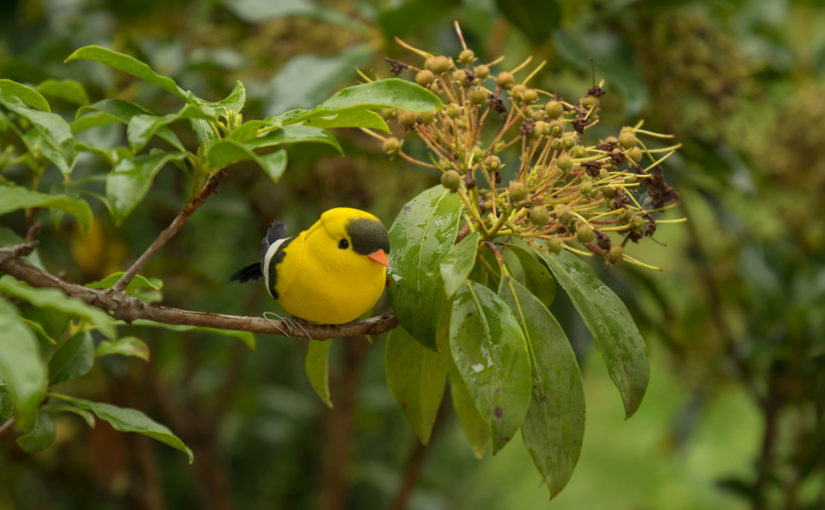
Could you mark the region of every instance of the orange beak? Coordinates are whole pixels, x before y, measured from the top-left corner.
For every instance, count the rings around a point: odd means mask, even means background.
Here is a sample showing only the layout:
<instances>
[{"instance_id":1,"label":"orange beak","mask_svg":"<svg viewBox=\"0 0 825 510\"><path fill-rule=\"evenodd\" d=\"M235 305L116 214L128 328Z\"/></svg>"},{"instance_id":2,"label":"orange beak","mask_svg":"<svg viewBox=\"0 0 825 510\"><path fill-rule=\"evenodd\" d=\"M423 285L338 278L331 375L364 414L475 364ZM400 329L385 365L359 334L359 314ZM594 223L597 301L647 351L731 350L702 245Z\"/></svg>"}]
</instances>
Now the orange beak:
<instances>
[{"instance_id":1,"label":"orange beak","mask_svg":"<svg viewBox=\"0 0 825 510\"><path fill-rule=\"evenodd\" d=\"M379 249L367 255L368 258L374 262L389 267L389 263L386 254L383 249Z\"/></svg>"}]
</instances>

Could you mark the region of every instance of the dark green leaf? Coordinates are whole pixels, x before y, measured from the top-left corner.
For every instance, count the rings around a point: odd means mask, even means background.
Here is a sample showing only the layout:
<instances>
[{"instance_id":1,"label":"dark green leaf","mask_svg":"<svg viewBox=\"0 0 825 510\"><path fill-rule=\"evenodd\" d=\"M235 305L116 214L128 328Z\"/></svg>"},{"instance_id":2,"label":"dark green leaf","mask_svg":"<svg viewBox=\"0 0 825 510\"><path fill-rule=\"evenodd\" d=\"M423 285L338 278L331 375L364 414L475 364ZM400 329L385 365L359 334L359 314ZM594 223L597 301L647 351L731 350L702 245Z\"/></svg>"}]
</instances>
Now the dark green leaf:
<instances>
[{"instance_id":1,"label":"dark green leaf","mask_svg":"<svg viewBox=\"0 0 825 510\"><path fill-rule=\"evenodd\" d=\"M4 299L0 299L0 376L7 388L16 409L17 426L26 431L34 426L38 407L44 396L47 385L47 368L40 355L38 341L34 335L20 319L15 308Z\"/></svg>"},{"instance_id":2,"label":"dark green leaf","mask_svg":"<svg viewBox=\"0 0 825 510\"><path fill-rule=\"evenodd\" d=\"M476 408L476 404L469 393L462 377L453 364L449 374L452 404L476 458L480 459L484 456L490 437L490 428Z\"/></svg>"},{"instance_id":3,"label":"dark green leaf","mask_svg":"<svg viewBox=\"0 0 825 510\"><path fill-rule=\"evenodd\" d=\"M556 284L555 280L546 266L535 253L535 249L526 245L515 244L517 245L508 245L505 250L505 254L512 253L518 260L523 272L523 282L528 290L540 300L545 306L549 307L555 299L556 291Z\"/></svg>"},{"instance_id":4,"label":"dark green leaf","mask_svg":"<svg viewBox=\"0 0 825 510\"><path fill-rule=\"evenodd\" d=\"M251 149L297 143L313 142L324 143L332 146L337 149L339 153L343 154L343 151L337 139L330 133L324 129L316 127L296 124L297 125L289 125L282 128L271 131L246 143L245 146Z\"/></svg>"},{"instance_id":5,"label":"dark green leaf","mask_svg":"<svg viewBox=\"0 0 825 510\"><path fill-rule=\"evenodd\" d=\"M71 167L62 153L45 140L37 130L31 129L24 134L24 140L29 150L33 155L44 157L55 165L65 177L71 175Z\"/></svg>"},{"instance_id":6,"label":"dark green leaf","mask_svg":"<svg viewBox=\"0 0 825 510\"><path fill-rule=\"evenodd\" d=\"M85 90L79 82L68 79L60 80L48 79L37 85L37 91L45 95L53 97L57 97L66 101L81 106L89 105L89 100Z\"/></svg>"},{"instance_id":7,"label":"dark green leaf","mask_svg":"<svg viewBox=\"0 0 825 510\"><path fill-rule=\"evenodd\" d=\"M329 358L329 352L332 344L332 340L322 341L310 340L305 359L305 371L312 388L322 401L329 407L333 407L330 396L328 366Z\"/></svg>"},{"instance_id":8,"label":"dark green leaf","mask_svg":"<svg viewBox=\"0 0 825 510\"><path fill-rule=\"evenodd\" d=\"M645 393L649 377L649 365L646 346L635 324L626 307L614 292L600 281L592 268L576 256L563 251L559 256L538 251L563 289L567 293L594 339L594 343L604 359L611 378L621 393L627 417L631 416L638 408Z\"/></svg>"},{"instance_id":9,"label":"dark green leaf","mask_svg":"<svg viewBox=\"0 0 825 510\"><path fill-rule=\"evenodd\" d=\"M0 79L0 91L10 96L16 97L26 106L30 107L43 112L51 112L49 104L43 96L36 90L30 87L14 81L6 79Z\"/></svg>"},{"instance_id":10,"label":"dark green leaf","mask_svg":"<svg viewBox=\"0 0 825 510\"><path fill-rule=\"evenodd\" d=\"M462 209L462 204L458 196L438 185L423 192L405 205L389 230L391 251L389 257L391 270L390 274L389 299L402 326L418 341L426 347L436 350L436 330L444 298L444 285L440 276L440 263L455 241Z\"/></svg>"},{"instance_id":11,"label":"dark green leaf","mask_svg":"<svg viewBox=\"0 0 825 510\"><path fill-rule=\"evenodd\" d=\"M24 317L20 317L26 325L39 336L47 341L52 344L56 344L57 343L45 330L42 325L37 322L31 320Z\"/></svg>"},{"instance_id":12,"label":"dark green leaf","mask_svg":"<svg viewBox=\"0 0 825 510\"><path fill-rule=\"evenodd\" d=\"M36 415L34 426L28 433L18 438L17 443L23 450L29 453L34 453L42 451L49 447L54 442L56 435L56 428L54 423L49 414L43 411L39 411Z\"/></svg>"},{"instance_id":13,"label":"dark green leaf","mask_svg":"<svg viewBox=\"0 0 825 510\"><path fill-rule=\"evenodd\" d=\"M138 114L131 117L128 122L127 131L127 137L131 150L136 153L146 146L152 137L157 133L160 128L180 119L195 119L208 120L214 118L201 105L187 104L182 109L175 113L161 116L157 116L145 114Z\"/></svg>"},{"instance_id":14,"label":"dark green leaf","mask_svg":"<svg viewBox=\"0 0 825 510\"><path fill-rule=\"evenodd\" d=\"M194 457L192 451L176 436L166 427L150 419L143 413L137 410L129 408L121 408L110 404L91 401L59 394L52 393L50 396L61 399L81 408L91 411L99 418L108 422L116 430L124 432L135 432L147 436L170 446L187 454L190 464L194 461Z\"/></svg>"},{"instance_id":15,"label":"dark green leaf","mask_svg":"<svg viewBox=\"0 0 825 510\"><path fill-rule=\"evenodd\" d=\"M113 341L106 341L100 342L94 351L94 356L97 358L108 355L116 354L118 355L136 357L148 362L150 359L150 352L148 347L143 341L136 337L130 336L122 337Z\"/></svg>"},{"instance_id":16,"label":"dark green leaf","mask_svg":"<svg viewBox=\"0 0 825 510\"><path fill-rule=\"evenodd\" d=\"M521 31L533 45L538 45L544 42L560 24L562 16L561 8L555 0L544 0L540 2L524 2L501 0L496 0L496 6L501 14Z\"/></svg>"},{"instance_id":17,"label":"dark green leaf","mask_svg":"<svg viewBox=\"0 0 825 510\"><path fill-rule=\"evenodd\" d=\"M112 317L99 309L86 304L78 299L69 297L59 290L51 288L36 288L15 279L9 275L5 275L0 278L0 294L8 295L28 302L40 308L52 308L75 316L91 323L107 338L115 338L116 332L114 325L115 321Z\"/></svg>"},{"instance_id":18,"label":"dark green leaf","mask_svg":"<svg viewBox=\"0 0 825 510\"><path fill-rule=\"evenodd\" d=\"M503 448L521 426L529 406L531 393L530 360L525 339L520 326L513 314L504 302L488 288L476 282L466 281L455 296L450 327L450 344L453 360L480 414L490 426L492 434L493 454Z\"/></svg>"},{"instance_id":19,"label":"dark green leaf","mask_svg":"<svg viewBox=\"0 0 825 510\"><path fill-rule=\"evenodd\" d=\"M264 155L259 155L254 152L249 144L243 144L230 139L225 139L213 143L209 148L207 156L211 165L215 168L222 168L239 161L248 160L256 162L274 182L278 181L285 171L287 160L287 155L284 149Z\"/></svg>"},{"instance_id":20,"label":"dark green leaf","mask_svg":"<svg viewBox=\"0 0 825 510\"><path fill-rule=\"evenodd\" d=\"M54 208L75 216L84 226L87 232L91 229L93 216L88 203L80 199L74 200L64 195L53 195L32 191L27 188L14 186L0 186L0 215L19 209L40 208Z\"/></svg>"},{"instance_id":21,"label":"dark green leaf","mask_svg":"<svg viewBox=\"0 0 825 510\"><path fill-rule=\"evenodd\" d=\"M150 111L135 103L119 99L105 99L89 106L80 108L77 113L78 117L71 125L72 132L76 133L113 122L119 122L127 126L135 115L153 115ZM162 125L156 131L157 136L166 141L181 152L186 150L178 138L168 126Z\"/></svg>"},{"instance_id":22,"label":"dark green leaf","mask_svg":"<svg viewBox=\"0 0 825 510\"><path fill-rule=\"evenodd\" d=\"M412 82L397 78L389 78L344 88L309 112L313 112L308 118L329 115L323 112L334 112L351 109L356 107L373 109L380 108L394 108L418 112L432 111L443 107L441 100L432 92Z\"/></svg>"},{"instance_id":23,"label":"dark green leaf","mask_svg":"<svg viewBox=\"0 0 825 510\"><path fill-rule=\"evenodd\" d=\"M152 84L176 96L185 101L187 100L187 93L176 84L171 78L158 74L149 66L131 56L98 46L91 45L79 48L66 59L66 63L76 60L88 60L98 62L113 68L127 73Z\"/></svg>"},{"instance_id":24,"label":"dark green leaf","mask_svg":"<svg viewBox=\"0 0 825 510\"><path fill-rule=\"evenodd\" d=\"M53 355L49 363L50 385L55 385L84 375L90 371L94 363L95 355L94 343L89 332L82 331L69 338Z\"/></svg>"},{"instance_id":25,"label":"dark green leaf","mask_svg":"<svg viewBox=\"0 0 825 510\"><path fill-rule=\"evenodd\" d=\"M181 161L186 157L186 153L167 153L159 150L155 150L151 153L121 160L107 176L106 183L106 196L109 202L111 213L116 223L120 224L146 196L157 173L170 161Z\"/></svg>"},{"instance_id":26,"label":"dark green leaf","mask_svg":"<svg viewBox=\"0 0 825 510\"><path fill-rule=\"evenodd\" d=\"M481 236L479 232L472 232L459 242L451 247L449 251L440 264L440 273L444 283L445 297L452 298L474 267L478 246L478 242Z\"/></svg>"},{"instance_id":27,"label":"dark green leaf","mask_svg":"<svg viewBox=\"0 0 825 510\"><path fill-rule=\"evenodd\" d=\"M451 362L448 352L435 352L424 347L402 328L398 327L391 332L387 339L385 358L385 370L389 388L420 441L424 446L428 444L444 392L447 375Z\"/></svg>"},{"instance_id":28,"label":"dark green leaf","mask_svg":"<svg viewBox=\"0 0 825 510\"><path fill-rule=\"evenodd\" d=\"M45 111L31 108L15 96L12 96L0 89L0 103L13 112L29 121L32 125L43 137L43 138L55 148L66 154L67 160L71 160L73 147L72 145L73 141L71 129L64 119L59 115Z\"/></svg>"},{"instance_id":29,"label":"dark green leaf","mask_svg":"<svg viewBox=\"0 0 825 510\"><path fill-rule=\"evenodd\" d=\"M40 408L41 410L51 415L63 412L68 412L80 416L90 428L95 426L95 419L94 414L89 411L69 404L57 403L53 399L48 403Z\"/></svg>"},{"instance_id":30,"label":"dark green leaf","mask_svg":"<svg viewBox=\"0 0 825 510\"><path fill-rule=\"evenodd\" d=\"M585 403L581 376L575 355L561 327L542 302L525 287L511 278L505 276L501 281L498 294L508 305L521 325L533 358L532 396L529 408L521 428L523 441L550 491L551 498L556 496L568 482L580 455L584 431Z\"/></svg>"}]
</instances>

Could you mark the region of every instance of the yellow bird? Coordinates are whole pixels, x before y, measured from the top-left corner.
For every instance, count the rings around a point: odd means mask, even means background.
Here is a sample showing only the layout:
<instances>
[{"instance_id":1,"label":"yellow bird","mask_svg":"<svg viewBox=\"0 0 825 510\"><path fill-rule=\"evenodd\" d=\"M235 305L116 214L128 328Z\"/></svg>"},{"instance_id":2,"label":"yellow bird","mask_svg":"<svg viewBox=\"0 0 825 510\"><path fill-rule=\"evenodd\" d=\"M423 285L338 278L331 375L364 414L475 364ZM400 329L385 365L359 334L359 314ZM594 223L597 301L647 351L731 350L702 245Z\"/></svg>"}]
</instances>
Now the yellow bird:
<instances>
[{"instance_id":1,"label":"yellow bird","mask_svg":"<svg viewBox=\"0 0 825 510\"><path fill-rule=\"evenodd\" d=\"M286 226L275 219L259 247L261 261L241 269L231 276L230 281L248 282L264 278L268 292L289 313L296 317L320 323L335 324L350 322L371 309L380 297L385 286L389 240L387 230L378 218L369 213L354 208L336 208L325 211L316 223L295 237L286 237Z\"/></svg>"}]
</instances>

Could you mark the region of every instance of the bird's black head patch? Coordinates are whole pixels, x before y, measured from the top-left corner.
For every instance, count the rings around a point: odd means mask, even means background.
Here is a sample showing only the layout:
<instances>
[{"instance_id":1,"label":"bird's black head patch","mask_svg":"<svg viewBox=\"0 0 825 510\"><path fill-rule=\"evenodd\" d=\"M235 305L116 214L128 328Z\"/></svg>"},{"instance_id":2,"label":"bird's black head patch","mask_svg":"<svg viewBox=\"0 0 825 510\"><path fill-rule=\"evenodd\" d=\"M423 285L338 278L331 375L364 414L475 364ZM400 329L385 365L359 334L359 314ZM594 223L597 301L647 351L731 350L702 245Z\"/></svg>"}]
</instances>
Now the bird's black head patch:
<instances>
[{"instance_id":1,"label":"bird's black head patch","mask_svg":"<svg viewBox=\"0 0 825 510\"><path fill-rule=\"evenodd\" d=\"M363 255L367 255L381 248L385 253L389 253L389 240L387 230L381 222L367 218L357 218L350 221L346 227L347 232L352 242L352 247L355 252Z\"/></svg>"}]
</instances>

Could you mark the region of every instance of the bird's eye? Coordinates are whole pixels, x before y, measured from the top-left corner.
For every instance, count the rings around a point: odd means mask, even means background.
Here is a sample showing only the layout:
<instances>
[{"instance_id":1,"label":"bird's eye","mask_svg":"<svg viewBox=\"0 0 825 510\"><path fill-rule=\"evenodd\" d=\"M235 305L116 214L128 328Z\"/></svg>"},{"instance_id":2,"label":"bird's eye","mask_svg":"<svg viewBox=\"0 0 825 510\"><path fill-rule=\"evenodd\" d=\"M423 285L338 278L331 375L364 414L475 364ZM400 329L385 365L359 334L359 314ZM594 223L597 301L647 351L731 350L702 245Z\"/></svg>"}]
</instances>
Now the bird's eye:
<instances>
[{"instance_id":1,"label":"bird's eye","mask_svg":"<svg viewBox=\"0 0 825 510\"><path fill-rule=\"evenodd\" d=\"M349 242L346 240L348 239L343 239L339 242L338 247L341 249L347 249L349 246Z\"/></svg>"}]
</instances>

